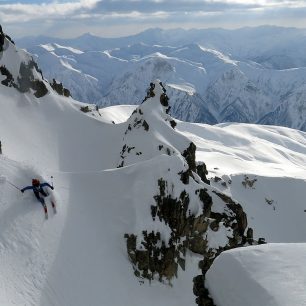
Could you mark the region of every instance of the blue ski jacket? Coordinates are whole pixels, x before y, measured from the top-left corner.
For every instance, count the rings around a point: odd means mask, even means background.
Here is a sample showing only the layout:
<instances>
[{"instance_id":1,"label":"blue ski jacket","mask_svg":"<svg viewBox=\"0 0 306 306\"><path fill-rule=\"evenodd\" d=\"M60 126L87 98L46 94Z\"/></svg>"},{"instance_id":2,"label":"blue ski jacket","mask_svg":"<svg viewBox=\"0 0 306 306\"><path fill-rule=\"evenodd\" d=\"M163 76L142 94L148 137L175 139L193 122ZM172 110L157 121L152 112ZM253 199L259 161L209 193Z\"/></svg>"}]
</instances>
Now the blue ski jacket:
<instances>
[{"instance_id":1,"label":"blue ski jacket","mask_svg":"<svg viewBox=\"0 0 306 306\"><path fill-rule=\"evenodd\" d=\"M54 187L53 187L48 183L43 183L38 186L31 186L33 185L25 187L22 190L21 188L21 192L24 192L26 190L30 190L32 189L34 191L38 191L38 192L44 187L48 187L52 189L53 191Z\"/></svg>"}]
</instances>

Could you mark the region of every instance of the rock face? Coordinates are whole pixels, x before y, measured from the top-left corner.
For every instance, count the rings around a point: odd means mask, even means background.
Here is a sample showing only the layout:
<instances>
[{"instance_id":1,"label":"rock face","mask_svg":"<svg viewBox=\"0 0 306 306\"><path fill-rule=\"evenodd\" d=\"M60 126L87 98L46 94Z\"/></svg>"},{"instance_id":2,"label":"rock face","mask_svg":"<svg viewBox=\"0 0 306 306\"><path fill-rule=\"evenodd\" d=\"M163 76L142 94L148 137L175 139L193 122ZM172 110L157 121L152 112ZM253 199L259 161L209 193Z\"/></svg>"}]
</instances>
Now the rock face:
<instances>
[{"instance_id":1,"label":"rock face","mask_svg":"<svg viewBox=\"0 0 306 306\"><path fill-rule=\"evenodd\" d=\"M19 75L21 75L17 77L17 83L16 87L21 93L27 92L31 89L35 90L34 91L34 95L38 98L42 97L48 93L47 87L43 81L38 79L35 79L33 71L34 68L41 76L42 78L42 73L39 69L36 63L31 59L27 64L22 62L20 66Z\"/></svg>"},{"instance_id":2,"label":"rock face","mask_svg":"<svg viewBox=\"0 0 306 306\"><path fill-rule=\"evenodd\" d=\"M63 87L62 83L57 83L57 82L54 78L51 84L50 84L53 89L54 90L60 95L67 96L65 97L70 97L71 95L70 96L70 91L66 88Z\"/></svg>"},{"instance_id":3,"label":"rock face","mask_svg":"<svg viewBox=\"0 0 306 306\"><path fill-rule=\"evenodd\" d=\"M17 50L11 38L2 31L2 27L0 25L0 73L2 76L1 84L8 87L12 87L23 93L31 92L32 91L36 98L40 98L46 95L49 91L53 89L60 94L68 97L70 96L70 92L54 80L50 87L49 83L44 78L42 73L37 64L29 54L22 50Z\"/></svg>"},{"instance_id":4,"label":"rock face","mask_svg":"<svg viewBox=\"0 0 306 306\"><path fill-rule=\"evenodd\" d=\"M199 263L203 275L195 276L194 283L194 292L196 296L196 302L200 305L213 305L204 286L205 274L213 261L222 251L240 246L258 244L253 239L253 229L248 228L247 217L243 210L241 205L217 189L212 187L208 184L206 164L202 163L197 163L195 158L196 146L179 134L171 124L171 117L166 113L169 109L168 100L165 89L158 80L151 84L144 102L136 109L127 122L127 128L123 139L124 143L120 155L119 168L143 160L152 159L161 154L166 154L172 159L178 159L176 172L171 168L160 170L156 193L152 197L152 203L148 212L156 225L154 230L145 228L139 233L125 233L128 256L133 266L135 275L141 278L171 282L172 278L176 277L179 269L185 270L187 251L201 255L203 259ZM155 136L161 134L160 125L164 125L162 136L168 140L168 136L176 139L170 145L169 141L159 143ZM148 133L144 144L139 139L143 133ZM211 241L213 236L220 235L218 243ZM169 234L165 236L165 227ZM144 148L150 144L149 149Z\"/></svg>"},{"instance_id":5,"label":"rock face","mask_svg":"<svg viewBox=\"0 0 306 306\"><path fill-rule=\"evenodd\" d=\"M5 36L3 32L1 24L0 27L0 52L1 52L3 51L3 47L5 38Z\"/></svg>"}]
</instances>

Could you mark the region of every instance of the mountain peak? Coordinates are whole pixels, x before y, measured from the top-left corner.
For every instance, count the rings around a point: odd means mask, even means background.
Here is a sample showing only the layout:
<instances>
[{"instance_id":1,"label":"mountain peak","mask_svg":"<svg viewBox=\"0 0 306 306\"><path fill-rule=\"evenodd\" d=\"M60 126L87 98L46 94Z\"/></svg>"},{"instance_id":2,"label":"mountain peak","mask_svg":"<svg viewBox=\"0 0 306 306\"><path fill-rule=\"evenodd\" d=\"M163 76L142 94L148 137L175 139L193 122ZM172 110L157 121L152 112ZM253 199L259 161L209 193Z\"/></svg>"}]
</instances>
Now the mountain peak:
<instances>
[{"instance_id":1,"label":"mountain peak","mask_svg":"<svg viewBox=\"0 0 306 306\"><path fill-rule=\"evenodd\" d=\"M181 137L183 136L177 137L177 133L172 130L176 127L176 123L172 117L168 114L170 108L168 102L168 96L166 95L166 91L161 81L157 79L152 82L147 90L147 94L141 105L137 108L134 111L126 123L127 127L125 133L123 147L120 156L119 167L122 167L140 160L147 160L159 155L167 152L171 155L178 152L176 148L183 148L187 147L189 142ZM169 143L165 143L164 137L168 136L174 140L173 146Z\"/></svg>"},{"instance_id":2,"label":"mountain peak","mask_svg":"<svg viewBox=\"0 0 306 306\"><path fill-rule=\"evenodd\" d=\"M99 37L90 32L87 32L79 36L79 38L86 38Z\"/></svg>"},{"instance_id":3,"label":"mountain peak","mask_svg":"<svg viewBox=\"0 0 306 306\"><path fill-rule=\"evenodd\" d=\"M47 94L48 90L44 79L41 71L36 63L30 55L26 51L22 50L17 50L16 46L10 37L3 32L1 27L0 36L0 55L1 59L0 72L5 78L5 79L1 81L1 84L8 87L12 87L23 93L33 90L34 94L37 98L41 97Z\"/></svg>"}]
</instances>

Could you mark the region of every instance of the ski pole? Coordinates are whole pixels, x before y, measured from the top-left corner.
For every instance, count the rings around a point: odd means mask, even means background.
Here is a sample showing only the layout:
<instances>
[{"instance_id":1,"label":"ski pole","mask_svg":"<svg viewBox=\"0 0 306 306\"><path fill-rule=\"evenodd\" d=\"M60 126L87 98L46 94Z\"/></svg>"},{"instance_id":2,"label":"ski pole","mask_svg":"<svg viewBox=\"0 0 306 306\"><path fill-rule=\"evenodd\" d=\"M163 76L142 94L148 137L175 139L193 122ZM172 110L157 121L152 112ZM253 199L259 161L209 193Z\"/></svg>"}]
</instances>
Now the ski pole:
<instances>
[{"instance_id":1,"label":"ski pole","mask_svg":"<svg viewBox=\"0 0 306 306\"><path fill-rule=\"evenodd\" d=\"M51 176L51 183L52 187L54 187L53 184L53 176Z\"/></svg>"},{"instance_id":2,"label":"ski pole","mask_svg":"<svg viewBox=\"0 0 306 306\"><path fill-rule=\"evenodd\" d=\"M6 180L10 185L14 187L20 191L21 191L21 189L12 183L10 181Z\"/></svg>"}]
</instances>

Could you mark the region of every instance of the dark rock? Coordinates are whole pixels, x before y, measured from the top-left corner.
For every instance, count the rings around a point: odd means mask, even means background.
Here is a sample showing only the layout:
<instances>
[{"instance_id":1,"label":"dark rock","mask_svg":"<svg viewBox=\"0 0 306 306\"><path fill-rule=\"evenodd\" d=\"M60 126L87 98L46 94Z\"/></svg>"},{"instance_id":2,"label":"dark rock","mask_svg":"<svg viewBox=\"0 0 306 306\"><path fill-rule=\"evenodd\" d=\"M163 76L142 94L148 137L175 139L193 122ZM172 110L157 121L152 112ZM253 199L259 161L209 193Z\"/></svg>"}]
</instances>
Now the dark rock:
<instances>
[{"instance_id":1,"label":"dark rock","mask_svg":"<svg viewBox=\"0 0 306 306\"><path fill-rule=\"evenodd\" d=\"M202 235L193 235L195 236L191 236L189 241L188 248L190 250L195 253L203 255L205 255L207 245L207 241L203 239Z\"/></svg>"},{"instance_id":2,"label":"dark rock","mask_svg":"<svg viewBox=\"0 0 306 306\"><path fill-rule=\"evenodd\" d=\"M189 146L182 154L182 155L186 160L190 170L196 172L196 162L195 157L196 147L194 143L192 141Z\"/></svg>"},{"instance_id":3,"label":"dark rock","mask_svg":"<svg viewBox=\"0 0 306 306\"><path fill-rule=\"evenodd\" d=\"M193 291L196 297L196 303L200 306L215 306L212 299L209 297L209 293L207 289L204 286L205 278L202 276L204 275L199 275L193 278Z\"/></svg>"},{"instance_id":4,"label":"dark rock","mask_svg":"<svg viewBox=\"0 0 306 306\"><path fill-rule=\"evenodd\" d=\"M213 192L220 197L235 214L236 216L238 226L238 230L240 235L243 236L246 228L247 228L247 217L244 211L243 210L241 205L235 202L228 196L224 194L214 191Z\"/></svg>"},{"instance_id":5,"label":"dark rock","mask_svg":"<svg viewBox=\"0 0 306 306\"><path fill-rule=\"evenodd\" d=\"M214 232L218 231L219 227L219 222L216 220L214 220L214 221L210 223L210 226L211 230L216 231Z\"/></svg>"},{"instance_id":6,"label":"dark rock","mask_svg":"<svg viewBox=\"0 0 306 306\"><path fill-rule=\"evenodd\" d=\"M211 208L213 203L212 201L212 197L208 194L207 189L200 189L199 192L199 199L202 201L203 205L203 215L206 217L210 217L211 213Z\"/></svg>"},{"instance_id":7,"label":"dark rock","mask_svg":"<svg viewBox=\"0 0 306 306\"><path fill-rule=\"evenodd\" d=\"M16 87L19 91L23 93L28 92L31 88L35 91L34 95L38 98L42 97L48 93L47 87L43 81L34 78L33 69L34 69L42 75L41 71L33 60L31 60L28 64L22 63L21 62L19 73L20 76L17 79L17 85Z\"/></svg>"},{"instance_id":8,"label":"dark rock","mask_svg":"<svg viewBox=\"0 0 306 306\"><path fill-rule=\"evenodd\" d=\"M55 79L52 80L54 81L50 84L53 89L54 90L60 95L62 95L66 97L70 97L71 95L70 96L70 91L67 89L63 87L62 83L57 83Z\"/></svg>"},{"instance_id":9,"label":"dark rock","mask_svg":"<svg viewBox=\"0 0 306 306\"><path fill-rule=\"evenodd\" d=\"M190 171L188 170L184 171L182 171L179 173L181 181L186 185L189 184Z\"/></svg>"},{"instance_id":10,"label":"dark rock","mask_svg":"<svg viewBox=\"0 0 306 306\"><path fill-rule=\"evenodd\" d=\"M134 145L133 147L127 147L127 151L129 154L131 150L135 149Z\"/></svg>"},{"instance_id":11,"label":"dark rock","mask_svg":"<svg viewBox=\"0 0 306 306\"><path fill-rule=\"evenodd\" d=\"M0 52L4 51L3 50L4 43L5 39L5 36L3 32L2 33L2 29L1 28L0 35Z\"/></svg>"},{"instance_id":12,"label":"dark rock","mask_svg":"<svg viewBox=\"0 0 306 306\"><path fill-rule=\"evenodd\" d=\"M5 66L0 66L0 73L5 76L6 76L6 79L1 81L1 85L2 84L8 87L16 87L16 84L14 83L14 79L12 75L9 71Z\"/></svg>"},{"instance_id":13,"label":"dark rock","mask_svg":"<svg viewBox=\"0 0 306 306\"><path fill-rule=\"evenodd\" d=\"M145 131L148 131L149 130L149 126L147 122L144 120L142 126L144 127Z\"/></svg>"},{"instance_id":14,"label":"dark rock","mask_svg":"<svg viewBox=\"0 0 306 306\"><path fill-rule=\"evenodd\" d=\"M48 90L44 82L39 80L34 80L32 83L32 88L35 92L34 95L38 98L45 96L48 92Z\"/></svg>"},{"instance_id":15,"label":"dark rock","mask_svg":"<svg viewBox=\"0 0 306 306\"><path fill-rule=\"evenodd\" d=\"M253 229L252 228L248 228L247 233L247 238L249 239L253 239Z\"/></svg>"},{"instance_id":16,"label":"dark rock","mask_svg":"<svg viewBox=\"0 0 306 306\"><path fill-rule=\"evenodd\" d=\"M174 129L175 128L177 124L175 120L171 120L170 123L171 127Z\"/></svg>"},{"instance_id":17,"label":"dark rock","mask_svg":"<svg viewBox=\"0 0 306 306\"><path fill-rule=\"evenodd\" d=\"M265 238L259 238L258 240L258 244L261 245L262 244L266 244Z\"/></svg>"},{"instance_id":18,"label":"dark rock","mask_svg":"<svg viewBox=\"0 0 306 306\"><path fill-rule=\"evenodd\" d=\"M206 165L204 162L198 162L196 165L196 173L199 175L203 182L209 185L210 185L210 181L207 179L206 175L208 175L208 173Z\"/></svg>"},{"instance_id":19,"label":"dark rock","mask_svg":"<svg viewBox=\"0 0 306 306\"><path fill-rule=\"evenodd\" d=\"M143 103L148 99L155 96L154 90L155 86L155 84L151 82L150 85L150 86L147 90L146 96L142 102Z\"/></svg>"},{"instance_id":20,"label":"dark rock","mask_svg":"<svg viewBox=\"0 0 306 306\"><path fill-rule=\"evenodd\" d=\"M244 177L244 181L242 181L242 185L246 188L248 187L254 189L255 189L254 185L257 180L257 178L251 179L246 175Z\"/></svg>"},{"instance_id":21,"label":"dark rock","mask_svg":"<svg viewBox=\"0 0 306 306\"><path fill-rule=\"evenodd\" d=\"M90 112L89 106L82 106L81 105L80 110L85 113Z\"/></svg>"},{"instance_id":22,"label":"dark rock","mask_svg":"<svg viewBox=\"0 0 306 306\"><path fill-rule=\"evenodd\" d=\"M160 102L164 107L168 107L169 105L168 100L169 102L169 100L168 96L164 93L162 94L161 94L160 98Z\"/></svg>"}]
</instances>

